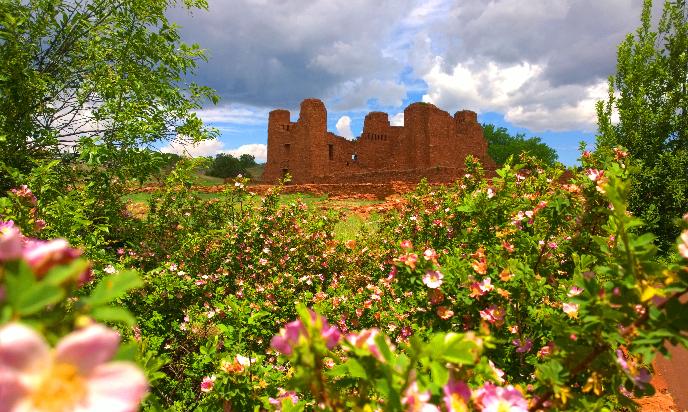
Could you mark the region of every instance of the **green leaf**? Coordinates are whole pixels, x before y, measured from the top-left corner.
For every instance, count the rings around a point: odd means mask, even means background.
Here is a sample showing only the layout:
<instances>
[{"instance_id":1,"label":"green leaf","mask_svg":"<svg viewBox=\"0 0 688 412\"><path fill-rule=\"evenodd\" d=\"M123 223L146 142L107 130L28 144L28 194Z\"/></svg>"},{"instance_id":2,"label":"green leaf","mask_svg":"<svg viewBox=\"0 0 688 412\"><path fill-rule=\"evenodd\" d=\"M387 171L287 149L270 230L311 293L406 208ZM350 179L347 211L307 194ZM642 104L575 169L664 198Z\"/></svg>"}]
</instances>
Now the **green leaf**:
<instances>
[{"instance_id":1,"label":"green leaf","mask_svg":"<svg viewBox=\"0 0 688 412\"><path fill-rule=\"evenodd\" d=\"M40 283L25 291L17 300L15 310L22 315L29 315L39 311L49 305L59 302L64 296L64 291L60 288L56 286L44 283Z\"/></svg>"},{"instance_id":2,"label":"green leaf","mask_svg":"<svg viewBox=\"0 0 688 412\"><path fill-rule=\"evenodd\" d=\"M558 360L552 360L548 362L543 364L542 364L537 367L536 375L538 379L547 383L548 384L561 385L563 382L563 378L566 374L562 372L564 372L564 368Z\"/></svg>"},{"instance_id":3,"label":"green leaf","mask_svg":"<svg viewBox=\"0 0 688 412\"><path fill-rule=\"evenodd\" d=\"M448 362L449 362L461 365L469 365L475 363L475 352L478 346L473 342L463 339L463 335L452 333L450 333L445 337L444 348L442 352L442 357Z\"/></svg>"},{"instance_id":4,"label":"green leaf","mask_svg":"<svg viewBox=\"0 0 688 412\"><path fill-rule=\"evenodd\" d=\"M430 366L433 382L439 386L445 386L449 379L449 372L444 365L437 362L431 362Z\"/></svg>"},{"instance_id":5,"label":"green leaf","mask_svg":"<svg viewBox=\"0 0 688 412\"><path fill-rule=\"evenodd\" d=\"M89 266L89 262L82 259L78 259L67 265L57 266L50 270L44 278L43 282L53 285L58 286L69 279L76 279L79 275L87 270Z\"/></svg>"},{"instance_id":6,"label":"green leaf","mask_svg":"<svg viewBox=\"0 0 688 412\"><path fill-rule=\"evenodd\" d=\"M84 302L93 306L99 306L112 301L123 296L127 291L141 286L142 282L137 271L125 271L118 274L109 276L101 280L101 281L94 289L90 296Z\"/></svg>"},{"instance_id":7,"label":"green leaf","mask_svg":"<svg viewBox=\"0 0 688 412\"><path fill-rule=\"evenodd\" d=\"M379 334L375 336L375 342L383 358L388 362L392 362L392 353L390 348L386 340L385 336Z\"/></svg>"},{"instance_id":8,"label":"green leaf","mask_svg":"<svg viewBox=\"0 0 688 412\"><path fill-rule=\"evenodd\" d=\"M126 309L121 307L102 306L94 309L91 314L94 319L103 322L120 322L125 324L128 326L132 326L136 324L136 320L132 314Z\"/></svg>"},{"instance_id":9,"label":"green leaf","mask_svg":"<svg viewBox=\"0 0 688 412\"><path fill-rule=\"evenodd\" d=\"M367 379L367 373L365 369L356 359L350 358L345 364L348 369L350 376L357 378Z\"/></svg>"}]
</instances>

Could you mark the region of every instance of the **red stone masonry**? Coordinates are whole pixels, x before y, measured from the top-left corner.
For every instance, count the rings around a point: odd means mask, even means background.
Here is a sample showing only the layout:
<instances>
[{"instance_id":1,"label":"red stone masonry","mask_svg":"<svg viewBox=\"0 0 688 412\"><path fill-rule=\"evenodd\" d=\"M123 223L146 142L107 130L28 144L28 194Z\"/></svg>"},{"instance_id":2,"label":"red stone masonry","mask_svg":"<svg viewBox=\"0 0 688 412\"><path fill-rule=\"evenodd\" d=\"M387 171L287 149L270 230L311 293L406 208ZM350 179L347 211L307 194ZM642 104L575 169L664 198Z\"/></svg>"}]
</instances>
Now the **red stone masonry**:
<instances>
[{"instance_id":1,"label":"red stone masonry","mask_svg":"<svg viewBox=\"0 0 688 412\"><path fill-rule=\"evenodd\" d=\"M275 110L269 113L267 162L263 176L265 182L275 182L287 173L291 174L293 183L373 183L395 181L405 181L416 182L423 178L438 182L453 180L462 175L465 157L470 154L480 159L486 170L494 170L495 164L487 153L487 145L475 112L466 110L457 112L453 116L429 103L413 103L404 110L404 126L390 126L387 113L371 112L365 117L362 135L355 140L350 140L327 131L327 112L323 102L317 99L306 99L301 104L300 115L297 122L291 122L289 110Z\"/></svg>"}]
</instances>

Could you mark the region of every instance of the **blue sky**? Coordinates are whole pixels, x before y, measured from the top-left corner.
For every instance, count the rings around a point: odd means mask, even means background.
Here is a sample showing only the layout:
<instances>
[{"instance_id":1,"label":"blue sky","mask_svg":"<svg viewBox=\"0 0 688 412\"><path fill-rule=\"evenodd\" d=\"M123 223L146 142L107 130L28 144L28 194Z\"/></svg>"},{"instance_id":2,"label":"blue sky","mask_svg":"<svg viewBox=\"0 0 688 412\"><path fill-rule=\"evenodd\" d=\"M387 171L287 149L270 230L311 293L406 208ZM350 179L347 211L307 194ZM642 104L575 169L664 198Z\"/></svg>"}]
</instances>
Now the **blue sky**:
<instances>
[{"instance_id":1,"label":"blue sky","mask_svg":"<svg viewBox=\"0 0 688 412\"><path fill-rule=\"evenodd\" d=\"M410 102L427 101L451 113L465 108L479 113L479 121L505 127L511 132L541 137L544 142L556 149L562 163L575 165L580 140L593 145L595 132L595 102L606 97L608 76L614 73L617 44L638 25L642 0L431 0L245 0L209 0L209 11L174 11L169 18L181 25L184 42L198 43L206 49L209 61L201 64L190 80L215 88L221 98L219 105L204 107L198 115L221 131L220 140L207 142L195 147L165 147L169 151L186 151L193 155L211 155L221 152L252 154L264 161L268 112L277 108L289 109L296 120L300 101L310 97L323 99L328 110L328 129L343 136L359 136L365 114L373 110L386 111L397 124L404 122L399 115Z\"/></svg>"}]
</instances>

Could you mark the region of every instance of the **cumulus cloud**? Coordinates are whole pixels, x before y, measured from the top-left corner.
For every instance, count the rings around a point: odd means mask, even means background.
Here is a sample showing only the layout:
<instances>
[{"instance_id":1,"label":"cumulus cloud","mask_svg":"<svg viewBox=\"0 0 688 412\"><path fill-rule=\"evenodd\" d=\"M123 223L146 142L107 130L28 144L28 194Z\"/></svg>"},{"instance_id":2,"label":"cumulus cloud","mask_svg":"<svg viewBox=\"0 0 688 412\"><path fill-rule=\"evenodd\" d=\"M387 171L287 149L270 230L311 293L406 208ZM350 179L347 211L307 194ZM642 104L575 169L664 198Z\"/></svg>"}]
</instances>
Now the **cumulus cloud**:
<instances>
[{"instance_id":1,"label":"cumulus cloud","mask_svg":"<svg viewBox=\"0 0 688 412\"><path fill-rule=\"evenodd\" d=\"M339 135L348 139L353 139L353 133L351 129L351 118L345 115L339 118L336 124L336 129Z\"/></svg>"},{"instance_id":2,"label":"cumulus cloud","mask_svg":"<svg viewBox=\"0 0 688 412\"><path fill-rule=\"evenodd\" d=\"M196 81L216 89L225 102L246 104L263 107L295 107L306 97L332 98L344 82L359 81L364 84L372 80L394 81L404 66L403 57L395 53L385 53L386 44L394 37L394 28L418 0L384 0L373 2L365 0L289 0L277 2L250 0L232 0L230 7L222 0L209 0L209 12L197 11L191 15L181 10L172 11L170 18L181 25L183 38L187 41L197 42L208 51L209 63L199 65ZM379 89L369 92L362 101L379 98L375 93Z\"/></svg>"},{"instance_id":3,"label":"cumulus cloud","mask_svg":"<svg viewBox=\"0 0 688 412\"><path fill-rule=\"evenodd\" d=\"M433 29L425 28L416 34L413 44L418 46L409 57L415 73L425 81L428 87L422 99L450 110L461 108L502 113L511 123L536 131L595 130L595 102L606 97L606 78L614 72L617 44L638 25L641 3L629 0L535 0L527 2L520 0L467 0L453 2L449 11L433 22Z\"/></svg>"},{"instance_id":4,"label":"cumulus cloud","mask_svg":"<svg viewBox=\"0 0 688 412\"><path fill-rule=\"evenodd\" d=\"M233 156L238 157L243 154L248 154L253 155L258 162L265 162L267 159L267 145L263 144L246 144L234 149L228 149L224 147L224 143L216 139L202 141L196 144L179 144L171 143L159 150L164 153L173 153L186 156L195 157L213 157L218 154L223 153L231 154Z\"/></svg>"},{"instance_id":5,"label":"cumulus cloud","mask_svg":"<svg viewBox=\"0 0 688 412\"><path fill-rule=\"evenodd\" d=\"M258 162L265 162L267 159L267 145L263 144L246 144L239 147L235 149L225 150L224 152L236 157L246 154L253 155Z\"/></svg>"},{"instance_id":6,"label":"cumulus cloud","mask_svg":"<svg viewBox=\"0 0 688 412\"><path fill-rule=\"evenodd\" d=\"M410 93L449 111L465 108L480 111L497 111L515 124L537 131L566 129L591 130L595 129L594 102L605 94L599 92L608 75L613 74L618 43L639 24L642 0L396 0L286 0L278 2L263 0L233 0L230 8L222 0L209 0L210 12L195 12L191 17L179 11L172 12L170 18L183 26L182 35L186 41L197 42L208 51L209 63L200 64L195 81L216 88L225 106L200 112L203 120L237 125L260 124L272 108L297 108L301 100L308 97L319 97L335 112L365 112L372 106L398 111ZM654 15L659 15L662 2L655 2Z\"/></svg>"},{"instance_id":7,"label":"cumulus cloud","mask_svg":"<svg viewBox=\"0 0 688 412\"><path fill-rule=\"evenodd\" d=\"M390 125L393 126L404 126L404 114L405 113L401 112L390 117Z\"/></svg>"}]
</instances>

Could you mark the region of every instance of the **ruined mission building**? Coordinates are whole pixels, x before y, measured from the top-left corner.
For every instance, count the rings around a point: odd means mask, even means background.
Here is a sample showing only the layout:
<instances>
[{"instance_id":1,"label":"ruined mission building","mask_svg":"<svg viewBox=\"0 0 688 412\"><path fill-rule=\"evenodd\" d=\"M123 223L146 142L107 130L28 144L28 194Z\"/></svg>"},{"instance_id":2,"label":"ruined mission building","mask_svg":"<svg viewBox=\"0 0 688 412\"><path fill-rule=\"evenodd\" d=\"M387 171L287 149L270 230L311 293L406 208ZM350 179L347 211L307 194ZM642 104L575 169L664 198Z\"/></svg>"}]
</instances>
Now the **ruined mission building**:
<instances>
[{"instance_id":1,"label":"ruined mission building","mask_svg":"<svg viewBox=\"0 0 688 412\"><path fill-rule=\"evenodd\" d=\"M494 163L487 153L487 145L475 112L466 110L456 112L453 116L429 103L413 103L404 110L404 126L391 126L386 112L371 112L365 117L362 135L357 140L350 140L327 131L327 112L323 102L317 99L307 99L302 102L298 121L292 122L288 110L275 110L269 113L267 162L263 177L265 181L274 182L289 173L295 183L380 183L392 181L418 181L425 176L431 181L448 181L461 176L465 157L470 154L479 158L486 169L494 169Z\"/></svg>"}]
</instances>

